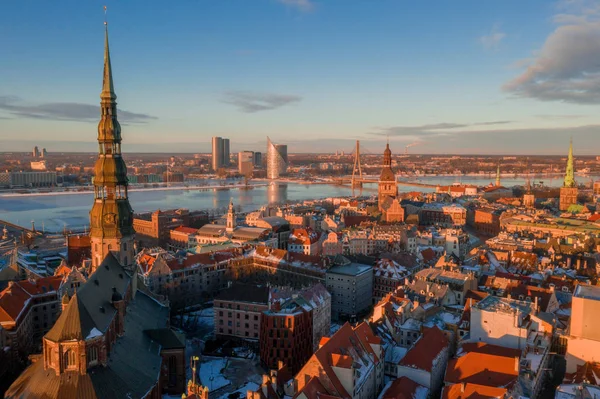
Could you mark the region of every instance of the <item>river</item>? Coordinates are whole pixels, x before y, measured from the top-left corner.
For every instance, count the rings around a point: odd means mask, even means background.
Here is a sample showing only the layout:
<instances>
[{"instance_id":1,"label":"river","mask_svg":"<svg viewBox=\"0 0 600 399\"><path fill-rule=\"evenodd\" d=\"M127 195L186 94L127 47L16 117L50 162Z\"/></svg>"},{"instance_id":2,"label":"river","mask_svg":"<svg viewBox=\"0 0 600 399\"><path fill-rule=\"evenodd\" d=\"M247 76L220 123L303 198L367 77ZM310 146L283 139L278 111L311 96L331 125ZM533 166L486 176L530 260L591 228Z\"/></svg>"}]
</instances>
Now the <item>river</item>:
<instances>
[{"instance_id":1,"label":"river","mask_svg":"<svg viewBox=\"0 0 600 399\"><path fill-rule=\"evenodd\" d=\"M203 210L225 208L231 199L245 211L257 209L264 205L289 201L358 195L374 195L378 191L375 184L366 184L362 190L353 190L349 187L321 184L278 183L273 185L256 187L248 190L243 190L234 188L203 191L189 190L131 191L130 201L135 212L145 212L163 209L186 208L192 210ZM92 193L72 193L74 194L45 195L0 196L0 219L26 227L31 227L31 221L35 221L36 229L54 232L62 231L65 226L69 229L77 230L82 229L89 224L89 214L93 201ZM485 185L490 183L490 177L466 176L459 177L425 177L418 179L420 183L447 185L456 182L466 184ZM506 186L525 185L525 178L503 177L501 183ZM543 180L546 186L560 186L563 179L557 178L540 177L535 179L536 182ZM411 190L429 192L434 189L408 186L398 186L401 191ZM591 177L580 177L579 182L587 182Z\"/></svg>"}]
</instances>

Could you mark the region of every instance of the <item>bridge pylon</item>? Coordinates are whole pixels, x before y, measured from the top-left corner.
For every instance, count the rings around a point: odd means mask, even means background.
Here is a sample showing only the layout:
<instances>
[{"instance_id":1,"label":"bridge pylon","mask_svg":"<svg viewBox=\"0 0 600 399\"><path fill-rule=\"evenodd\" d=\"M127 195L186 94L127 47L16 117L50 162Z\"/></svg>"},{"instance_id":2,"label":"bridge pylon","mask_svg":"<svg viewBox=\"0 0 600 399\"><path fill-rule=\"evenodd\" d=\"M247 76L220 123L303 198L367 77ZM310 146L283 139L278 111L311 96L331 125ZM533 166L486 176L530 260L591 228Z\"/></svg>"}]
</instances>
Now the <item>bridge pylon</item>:
<instances>
[{"instance_id":1,"label":"bridge pylon","mask_svg":"<svg viewBox=\"0 0 600 399\"><path fill-rule=\"evenodd\" d=\"M362 188L363 183L362 182L362 172L360 158L360 143L358 139L356 142L356 147L354 157L354 164L351 183L352 188Z\"/></svg>"}]
</instances>

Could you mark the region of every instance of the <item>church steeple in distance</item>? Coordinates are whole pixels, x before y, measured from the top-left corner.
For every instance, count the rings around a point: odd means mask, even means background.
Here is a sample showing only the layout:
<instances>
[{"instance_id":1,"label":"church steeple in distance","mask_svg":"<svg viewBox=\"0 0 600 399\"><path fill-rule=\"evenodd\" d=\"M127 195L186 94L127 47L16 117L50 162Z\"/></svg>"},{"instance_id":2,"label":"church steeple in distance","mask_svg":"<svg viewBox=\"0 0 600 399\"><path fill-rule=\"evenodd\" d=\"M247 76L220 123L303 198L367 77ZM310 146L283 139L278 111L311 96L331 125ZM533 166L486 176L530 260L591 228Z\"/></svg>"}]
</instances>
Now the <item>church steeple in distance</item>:
<instances>
[{"instance_id":1,"label":"church steeple in distance","mask_svg":"<svg viewBox=\"0 0 600 399\"><path fill-rule=\"evenodd\" d=\"M576 187L576 184L574 176L574 168L573 151L572 138L570 141L569 153L568 154L567 163L564 180L564 186L569 188Z\"/></svg>"},{"instance_id":2,"label":"church steeple in distance","mask_svg":"<svg viewBox=\"0 0 600 399\"><path fill-rule=\"evenodd\" d=\"M117 119L117 106L113 80L108 37L108 24L105 22L104 68L102 90L100 96L100 120L98 126L98 137L99 153L94 169L94 203L90 213L90 233L92 248L92 272L100 264L109 253L113 254L123 266L130 266L134 260L134 245L133 212L128 199L128 183L126 166L121 155L121 127Z\"/></svg>"}]
</instances>

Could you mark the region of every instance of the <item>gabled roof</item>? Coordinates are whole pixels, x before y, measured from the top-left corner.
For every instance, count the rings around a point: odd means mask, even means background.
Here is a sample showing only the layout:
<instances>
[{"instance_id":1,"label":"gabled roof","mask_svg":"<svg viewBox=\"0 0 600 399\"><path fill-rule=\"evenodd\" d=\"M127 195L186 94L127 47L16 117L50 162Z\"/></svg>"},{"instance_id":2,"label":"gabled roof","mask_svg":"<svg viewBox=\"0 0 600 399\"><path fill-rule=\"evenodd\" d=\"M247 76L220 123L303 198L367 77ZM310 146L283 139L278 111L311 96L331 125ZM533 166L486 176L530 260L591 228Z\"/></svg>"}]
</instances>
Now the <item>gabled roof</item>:
<instances>
[{"instance_id":1,"label":"gabled roof","mask_svg":"<svg viewBox=\"0 0 600 399\"><path fill-rule=\"evenodd\" d=\"M55 324L45 337L52 341L59 341L67 339L84 339L95 329L104 334L114 318L116 310L112 303L113 292L117 292L125 299L130 282L130 277L114 256L110 252L104 260L83 286L81 286Z\"/></svg>"},{"instance_id":2,"label":"gabled roof","mask_svg":"<svg viewBox=\"0 0 600 399\"><path fill-rule=\"evenodd\" d=\"M452 359L448 362L444 381L447 383L467 383L476 384L494 387L506 387L511 386L517 381L519 373L518 366L520 351L492 345L473 346L474 351L470 351L458 358ZM470 349L463 344L462 350L465 351Z\"/></svg>"},{"instance_id":3,"label":"gabled roof","mask_svg":"<svg viewBox=\"0 0 600 399\"><path fill-rule=\"evenodd\" d=\"M458 383L460 384L455 384L444 387L441 396L442 399L487 399L504 398L507 393L507 388L499 388L480 385L467 383L468 384Z\"/></svg>"},{"instance_id":4,"label":"gabled roof","mask_svg":"<svg viewBox=\"0 0 600 399\"><path fill-rule=\"evenodd\" d=\"M90 334L93 328L95 327L92 319L85 307L80 300L76 293L75 293L66 308L61 314L57 321L45 337L50 340L56 342L72 340L85 340Z\"/></svg>"},{"instance_id":5,"label":"gabled roof","mask_svg":"<svg viewBox=\"0 0 600 399\"><path fill-rule=\"evenodd\" d=\"M429 392L428 388L419 384L406 376L403 376L389 383L384 388L378 399L424 399L428 397Z\"/></svg>"},{"instance_id":6,"label":"gabled roof","mask_svg":"<svg viewBox=\"0 0 600 399\"><path fill-rule=\"evenodd\" d=\"M431 373L434 361L445 348L447 348L449 343L447 338L441 330L435 326L434 326L423 334L410 349L404 358L400 361L399 365L404 367L413 368L426 371Z\"/></svg>"},{"instance_id":7,"label":"gabled roof","mask_svg":"<svg viewBox=\"0 0 600 399\"><path fill-rule=\"evenodd\" d=\"M370 344L377 344L381 342L379 338L375 336L368 324L363 322L358 326L354 328L348 323L344 324L335 334L328 339L322 338L320 343L320 347L313 355L299 373L297 374L296 379L306 379L312 376L312 378L318 377L322 386L326 386L328 394L339 397L348 398L352 396L347 392L342 383L332 369L334 361L339 365L347 366L349 362L348 356L352 359L352 363L351 368L357 366L361 367L371 364L376 364L380 361ZM345 357L339 357L331 356L334 354L342 355ZM304 386L301 391L308 388ZM318 376L313 373L318 372Z\"/></svg>"},{"instance_id":8,"label":"gabled roof","mask_svg":"<svg viewBox=\"0 0 600 399\"><path fill-rule=\"evenodd\" d=\"M34 280L25 280L13 282L0 293L0 322L16 322L19 317L30 301L34 296L50 294L56 292L59 288L63 278L62 276L52 276Z\"/></svg>"}]
</instances>

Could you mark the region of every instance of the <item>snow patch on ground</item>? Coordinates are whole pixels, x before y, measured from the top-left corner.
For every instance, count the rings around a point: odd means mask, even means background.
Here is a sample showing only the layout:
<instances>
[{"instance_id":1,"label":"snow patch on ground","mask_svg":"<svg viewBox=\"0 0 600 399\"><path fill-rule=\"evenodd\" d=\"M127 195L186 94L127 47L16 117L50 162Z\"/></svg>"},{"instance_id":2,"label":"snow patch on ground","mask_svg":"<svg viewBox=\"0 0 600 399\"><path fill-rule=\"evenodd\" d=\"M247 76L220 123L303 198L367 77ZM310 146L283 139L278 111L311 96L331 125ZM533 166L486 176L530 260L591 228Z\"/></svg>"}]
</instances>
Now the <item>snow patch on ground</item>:
<instances>
[{"instance_id":1,"label":"snow patch on ground","mask_svg":"<svg viewBox=\"0 0 600 399\"><path fill-rule=\"evenodd\" d=\"M203 385L208 387L210 391L214 391L224 387L230 384L230 381L224 377L221 370L225 369L227 366L227 359L213 359L209 361L201 364L200 369L200 380Z\"/></svg>"}]
</instances>

